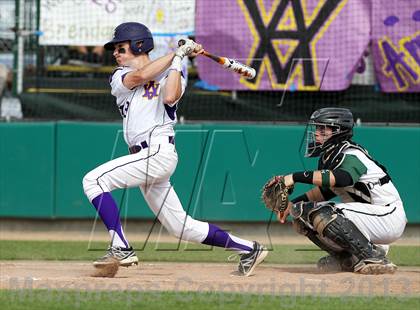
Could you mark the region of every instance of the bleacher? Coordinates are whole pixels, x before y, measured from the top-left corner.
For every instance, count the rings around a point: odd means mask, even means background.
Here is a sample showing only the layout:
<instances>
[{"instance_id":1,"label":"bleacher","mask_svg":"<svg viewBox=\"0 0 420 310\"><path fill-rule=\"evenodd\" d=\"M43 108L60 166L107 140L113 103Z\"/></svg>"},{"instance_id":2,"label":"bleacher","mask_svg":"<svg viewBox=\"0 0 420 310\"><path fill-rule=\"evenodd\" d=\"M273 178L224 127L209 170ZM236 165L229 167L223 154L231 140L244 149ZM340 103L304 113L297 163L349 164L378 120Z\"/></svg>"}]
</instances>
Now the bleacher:
<instances>
[{"instance_id":1,"label":"bleacher","mask_svg":"<svg viewBox=\"0 0 420 310\"><path fill-rule=\"evenodd\" d=\"M331 106L345 106L351 108L356 118L360 118L361 122L390 123L418 123L420 119L420 93L402 93L396 94L379 92L372 86L353 85L345 91L323 92L276 92L262 91L258 92L246 91L233 92L229 91L210 91L194 86L199 78L193 66L189 70L189 81L186 93L182 99L178 111L178 116L182 116L185 121L236 121L259 122L304 122L313 110L326 105ZM114 99L110 94L108 78L114 67L109 65L99 66L48 65L43 69L25 73L24 91L21 97L24 115L28 118L45 119L71 119L105 121L110 120L119 120L120 116L114 104Z\"/></svg>"},{"instance_id":2,"label":"bleacher","mask_svg":"<svg viewBox=\"0 0 420 310\"><path fill-rule=\"evenodd\" d=\"M355 116L365 123L381 123L416 124L420 123L420 93L416 92L387 93L380 91L378 85L352 85L344 91L257 91L241 91L211 90L205 82L200 83L195 66L190 66L189 71L189 81L187 90L179 105L178 114L184 121L234 121L257 122L305 122L312 111L323 106L345 106L352 109ZM110 93L108 78L113 69L113 59L110 53L106 54L103 63L71 65L69 60L72 56L67 46L41 45L36 34L37 26L37 8L38 0L25 0L26 10L24 28L29 34L25 36L24 47L24 66L23 91L19 96L21 101L25 120L63 120L118 121L120 116L114 104L114 100ZM2 0L3 14L7 9L11 12L0 29L0 61L13 66L13 39L15 34L12 27L15 23L14 8L15 0Z\"/></svg>"}]
</instances>

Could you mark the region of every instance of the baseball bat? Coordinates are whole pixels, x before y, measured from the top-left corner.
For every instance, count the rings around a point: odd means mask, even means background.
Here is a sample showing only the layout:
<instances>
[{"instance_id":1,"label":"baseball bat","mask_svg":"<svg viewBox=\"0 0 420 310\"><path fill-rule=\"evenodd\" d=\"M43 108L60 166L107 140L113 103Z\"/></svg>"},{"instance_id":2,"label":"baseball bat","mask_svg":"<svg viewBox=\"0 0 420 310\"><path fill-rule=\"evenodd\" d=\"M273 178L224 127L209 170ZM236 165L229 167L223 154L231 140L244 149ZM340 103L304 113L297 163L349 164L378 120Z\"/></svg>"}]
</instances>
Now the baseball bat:
<instances>
[{"instance_id":1,"label":"baseball bat","mask_svg":"<svg viewBox=\"0 0 420 310\"><path fill-rule=\"evenodd\" d=\"M256 73L255 69L230 58L219 56L212 54L204 50L204 52L199 54L206 56L221 65L226 69L235 72L248 79L252 79L255 77ZM178 46L181 46L185 44L185 41L186 40L182 39L178 41Z\"/></svg>"}]
</instances>

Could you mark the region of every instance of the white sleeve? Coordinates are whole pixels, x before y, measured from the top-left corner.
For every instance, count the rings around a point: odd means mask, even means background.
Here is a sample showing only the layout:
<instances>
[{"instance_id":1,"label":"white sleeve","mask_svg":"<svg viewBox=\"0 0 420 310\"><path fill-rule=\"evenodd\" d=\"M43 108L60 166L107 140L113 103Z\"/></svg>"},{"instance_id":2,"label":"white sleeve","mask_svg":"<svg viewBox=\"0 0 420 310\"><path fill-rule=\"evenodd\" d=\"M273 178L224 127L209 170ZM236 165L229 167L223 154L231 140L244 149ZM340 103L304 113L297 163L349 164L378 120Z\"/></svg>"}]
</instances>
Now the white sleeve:
<instances>
[{"instance_id":1,"label":"white sleeve","mask_svg":"<svg viewBox=\"0 0 420 310\"><path fill-rule=\"evenodd\" d=\"M134 70L133 68L125 67L117 67L112 74L109 79L109 82L111 86L111 94L116 97L120 97L129 93L133 91L132 90L127 88L123 83L123 81L126 75L130 72Z\"/></svg>"},{"instance_id":2,"label":"white sleeve","mask_svg":"<svg viewBox=\"0 0 420 310\"><path fill-rule=\"evenodd\" d=\"M185 79L182 73L181 76L181 95L180 97L181 99L185 91L187 84L187 82L186 77ZM178 99L177 103L179 101Z\"/></svg>"}]
</instances>

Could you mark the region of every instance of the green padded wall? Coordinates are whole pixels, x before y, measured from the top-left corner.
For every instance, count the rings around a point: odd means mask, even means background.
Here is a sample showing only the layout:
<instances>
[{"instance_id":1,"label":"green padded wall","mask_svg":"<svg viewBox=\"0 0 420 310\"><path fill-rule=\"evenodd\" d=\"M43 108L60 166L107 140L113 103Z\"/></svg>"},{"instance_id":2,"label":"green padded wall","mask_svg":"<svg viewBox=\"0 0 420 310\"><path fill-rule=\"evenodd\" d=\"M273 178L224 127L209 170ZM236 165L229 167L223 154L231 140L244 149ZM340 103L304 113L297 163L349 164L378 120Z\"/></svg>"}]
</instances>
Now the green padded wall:
<instances>
[{"instance_id":1,"label":"green padded wall","mask_svg":"<svg viewBox=\"0 0 420 310\"><path fill-rule=\"evenodd\" d=\"M299 170L316 168L316 159L302 159L299 152L304 126L293 126L220 124L177 125L176 143L179 159L178 165L171 181L184 207L189 214L199 219L223 221L267 221L271 214L261 206L260 191L265 181L274 174L283 174ZM83 176L98 165L118 156L126 155L127 151L121 130L121 125L116 123L60 122L56 123L22 123L0 124L0 158L2 165L0 180L0 215L5 217L52 218L91 218L96 215L83 192L82 183ZM376 159L387 166L404 202L409 222L420 224L420 127L360 127L355 129L355 141L365 146ZM114 191L113 195L121 207L121 216L131 218L153 219L154 215L148 208L138 189ZM295 194L303 192L308 186L297 185Z\"/></svg>"},{"instance_id":2,"label":"green padded wall","mask_svg":"<svg viewBox=\"0 0 420 310\"><path fill-rule=\"evenodd\" d=\"M0 216L10 216L34 218L50 218L54 216L55 210L55 190L56 186L55 181L55 133L56 127L54 123L0 123Z\"/></svg>"}]
</instances>

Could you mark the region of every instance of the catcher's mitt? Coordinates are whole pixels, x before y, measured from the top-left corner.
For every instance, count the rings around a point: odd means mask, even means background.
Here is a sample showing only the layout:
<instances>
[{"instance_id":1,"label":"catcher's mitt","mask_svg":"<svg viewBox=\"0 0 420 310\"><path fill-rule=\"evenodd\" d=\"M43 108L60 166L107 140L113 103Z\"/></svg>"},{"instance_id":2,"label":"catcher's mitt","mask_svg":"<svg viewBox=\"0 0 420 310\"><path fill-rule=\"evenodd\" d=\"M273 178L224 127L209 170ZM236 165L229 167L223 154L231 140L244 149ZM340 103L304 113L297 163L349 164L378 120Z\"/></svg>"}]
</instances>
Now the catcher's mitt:
<instances>
[{"instance_id":1,"label":"catcher's mitt","mask_svg":"<svg viewBox=\"0 0 420 310\"><path fill-rule=\"evenodd\" d=\"M262 190L262 199L268 209L278 212L283 212L288 206L289 199L288 198L289 194L291 194L293 190L293 186L286 186L284 180L284 176L275 176L266 182Z\"/></svg>"}]
</instances>

